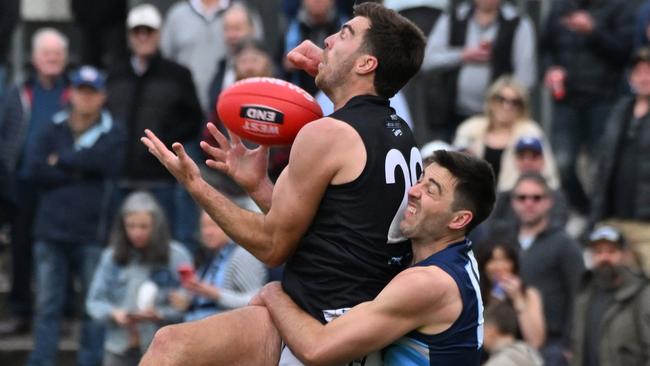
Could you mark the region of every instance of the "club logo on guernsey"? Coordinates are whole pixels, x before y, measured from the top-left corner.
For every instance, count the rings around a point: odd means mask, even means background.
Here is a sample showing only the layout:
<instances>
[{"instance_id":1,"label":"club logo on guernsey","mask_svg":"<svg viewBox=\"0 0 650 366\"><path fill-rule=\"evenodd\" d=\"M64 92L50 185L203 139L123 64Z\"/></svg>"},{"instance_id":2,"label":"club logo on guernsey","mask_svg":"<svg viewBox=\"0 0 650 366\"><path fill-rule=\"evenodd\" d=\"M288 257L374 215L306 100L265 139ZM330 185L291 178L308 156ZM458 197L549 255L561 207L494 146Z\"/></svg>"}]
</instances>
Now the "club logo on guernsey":
<instances>
[{"instance_id":1,"label":"club logo on guernsey","mask_svg":"<svg viewBox=\"0 0 650 366\"><path fill-rule=\"evenodd\" d=\"M245 130L251 133L261 135L279 135L279 128L278 124L283 124L284 120L284 114L277 110L267 106L257 105L242 105L240 112L240 117L244 118L244 123L242 127Z\"/></svg>"}]
</instances>

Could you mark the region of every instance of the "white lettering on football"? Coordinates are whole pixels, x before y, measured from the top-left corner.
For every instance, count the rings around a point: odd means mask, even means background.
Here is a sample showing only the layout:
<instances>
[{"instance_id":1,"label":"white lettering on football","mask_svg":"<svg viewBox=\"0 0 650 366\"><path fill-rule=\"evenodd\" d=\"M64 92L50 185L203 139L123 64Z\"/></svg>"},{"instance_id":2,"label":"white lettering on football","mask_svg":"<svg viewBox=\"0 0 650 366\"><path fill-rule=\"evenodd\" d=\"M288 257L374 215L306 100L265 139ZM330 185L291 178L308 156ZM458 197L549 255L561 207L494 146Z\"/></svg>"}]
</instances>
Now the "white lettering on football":
<instances>
[{"instance_id":1,"label":"white lettering on football","mask_svg":"<svg viewBox=\"0 0 650 366\"><path fill-rule=\"evenodd\" d=\"M276 117L276 113L272 111L252 108L248 108L246 111L246 117L254 120L274 122Z\"/></svg>"},{"instance_id":2,"label":"white lettering on football","mask_svg":"<svg viewBox=\"0 0 650 366\"><path fill-rule=\"evenodd\" d=\"M249 120L245 120L245 122L242 127L245 130L253 134L264 135L279 135L279 127L275 125L270 124L261 122L257 122Z\"/></svg>"}]
</instances>

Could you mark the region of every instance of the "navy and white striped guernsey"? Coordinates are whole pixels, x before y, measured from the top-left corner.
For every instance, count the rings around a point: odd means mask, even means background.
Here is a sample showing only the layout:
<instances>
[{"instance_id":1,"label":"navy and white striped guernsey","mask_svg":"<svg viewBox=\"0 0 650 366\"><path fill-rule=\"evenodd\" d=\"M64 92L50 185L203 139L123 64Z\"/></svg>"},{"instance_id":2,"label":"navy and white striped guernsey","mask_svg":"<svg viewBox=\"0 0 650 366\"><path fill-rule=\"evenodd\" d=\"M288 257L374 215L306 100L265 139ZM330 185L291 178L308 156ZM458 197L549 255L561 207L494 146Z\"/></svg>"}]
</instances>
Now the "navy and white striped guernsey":
<instances>
[{"instance_id":1,"label":"navy and white striped guernsey","mask_svg":"<svg viewBox=\"0 0 650 366\"><path fill-rule=\"evenodd\" d=\"M438 365L471 366L479 365L480 356L483 339L483 307L480 293L478 269L471 247L471 242L467 239L456 243L418 263L414 266L429 266L434 265L442 269L452 277L459 288L463 304L463 308L459 317L450 328L441 333L434 335L429 335L414 331L401 338L384 350L384 365L393 366L419 366Z\"/></svg>"}]
</instances>

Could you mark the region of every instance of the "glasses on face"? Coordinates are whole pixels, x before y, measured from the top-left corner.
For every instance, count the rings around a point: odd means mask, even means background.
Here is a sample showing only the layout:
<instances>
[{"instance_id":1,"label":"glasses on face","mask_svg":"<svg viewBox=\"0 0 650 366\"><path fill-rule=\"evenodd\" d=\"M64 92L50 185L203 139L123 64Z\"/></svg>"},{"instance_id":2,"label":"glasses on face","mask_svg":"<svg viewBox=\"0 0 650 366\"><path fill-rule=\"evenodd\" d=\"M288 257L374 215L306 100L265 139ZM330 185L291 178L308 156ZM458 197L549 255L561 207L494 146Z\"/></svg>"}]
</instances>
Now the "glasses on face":
<instances>
[{"instance_id":1,"label":"glasses on face","mask_svg":"<svg viewBox=\"0 0 650 366\"><path fill-rule=\"evenodd\" d=\"M520 98L509 98L499 94L498 94L493 97L494 101L498 103L503 105L507 104L518 109L524 108L523 107L523 100Z\"/></svg>"},{"instance_id":2,"label":"glasses on face","mask_svg":"<svg viewBox=\"0 0 650 366\"><path fill-rule=\"evenodd\" d=\"M539 202L546 197L545 195L541 194L534 194L530 195L522 194L516 194L518 195L514 195L514 199L519 202L524 202L528 200L530 200L535 203Z\"/></svg>"}]
</instances>

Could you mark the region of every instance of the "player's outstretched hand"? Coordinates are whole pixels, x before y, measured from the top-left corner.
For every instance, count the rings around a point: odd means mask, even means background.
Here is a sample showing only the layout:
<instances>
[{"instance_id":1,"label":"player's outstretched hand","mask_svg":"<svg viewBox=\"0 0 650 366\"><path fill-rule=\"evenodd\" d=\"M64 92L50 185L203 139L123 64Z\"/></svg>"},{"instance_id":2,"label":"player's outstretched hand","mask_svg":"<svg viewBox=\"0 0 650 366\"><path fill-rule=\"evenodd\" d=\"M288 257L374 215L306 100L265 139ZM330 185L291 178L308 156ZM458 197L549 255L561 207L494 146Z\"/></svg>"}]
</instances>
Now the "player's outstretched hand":
<instances>
[{"instance_id":1,"label":"player's outstretched hand","mask_svg":"<svg viewBox=\"0 0 650 366\"><path fill-rule=\"evenodd\" d=\"M179 182L184 185L187 185L200 177L200 172L196 163L189 157L180 143L176 142L172 145L173 152L169 150L159 138L151 131L147 129L145 133L146 136L141 138L141 142L148 147L150 153L154 155Z\"/></svg>"},{"instance_id":2,"label":"player's outstretched hand","mask_svg":"<svg viewBox=\"0 0 650 366\"><path fill-rule=\"evenodd\" d=\"M233 133L229 132L231 139L230 141L223 135L213 123L209 122L207 125L208 130L217 142L219 146L213 146L202 140L200 144L202 149L211 159L206 160L206 165L214 169L220 170L230 176L238 184L248 192L254 192L267 178L269 147L261 145L255 149L249 149L244 145L239 137Z\"/></svg>"},{"instance_id":3,"label":"player's outstretched hand","mask_svg":"<svg viewBox=\"0 0 650 366\"><path fill-rule=\"evenodd\" d=\"M287 60L297 68L303 70L312 76L316 76L318 72L318 66L323 60L323 50L311 41L306 40L292 50L287 55Z\"/></svg>"}]
</instances>

